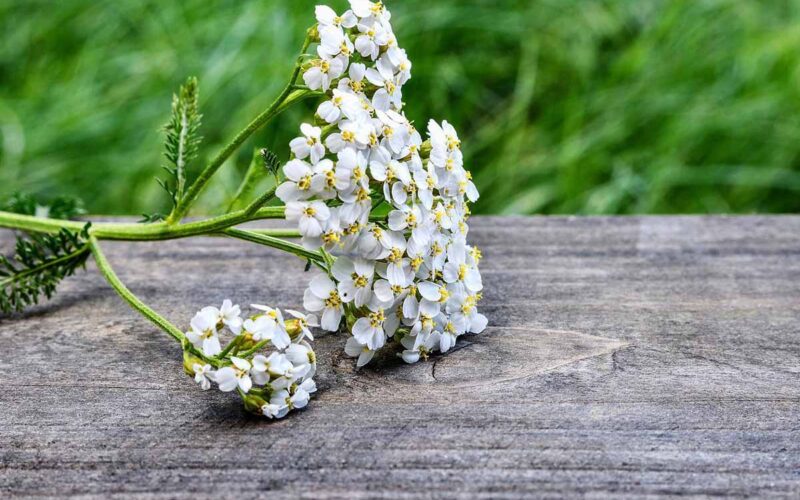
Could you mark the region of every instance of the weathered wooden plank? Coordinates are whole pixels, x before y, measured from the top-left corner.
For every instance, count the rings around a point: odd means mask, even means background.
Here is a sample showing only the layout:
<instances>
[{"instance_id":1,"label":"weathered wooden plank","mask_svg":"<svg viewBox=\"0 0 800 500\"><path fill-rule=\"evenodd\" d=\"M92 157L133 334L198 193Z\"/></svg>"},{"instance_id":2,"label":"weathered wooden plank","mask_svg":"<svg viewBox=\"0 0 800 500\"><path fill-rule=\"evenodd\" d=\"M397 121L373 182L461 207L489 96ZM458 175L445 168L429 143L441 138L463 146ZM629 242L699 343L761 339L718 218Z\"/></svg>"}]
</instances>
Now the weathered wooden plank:
<instances>
[{"instance_id":1,"label":"weathered wooden plank","mask_svg":"<svg viewBox=\"0 0 800 500\"><path fill-rule=\"evenodd\" d=\"M797 497L800 488L800 217L475 218L471 236L482 248L486 311L492 326L482 335L465 338L454 353L410 367L392 360L358 372L340 352L344 339L335 335L318 336L320 390L308 409L276 423L245 415L235 399L214 391L202 392L180 370L180 350L119 300L92 267L65 283L57 297L17 318L0 319L0 491L10 495L161 496L239 496L382 497L658 496L671 494ZM300 261L268 249L217 237L159 243L107 244L109 258L130 287L169 318L184 325L198 307L229 296L241 303L256 301L298 308L306 281ZM7 251L11 240L6 236L0 244Z\"/></svg>"}]
</instances>

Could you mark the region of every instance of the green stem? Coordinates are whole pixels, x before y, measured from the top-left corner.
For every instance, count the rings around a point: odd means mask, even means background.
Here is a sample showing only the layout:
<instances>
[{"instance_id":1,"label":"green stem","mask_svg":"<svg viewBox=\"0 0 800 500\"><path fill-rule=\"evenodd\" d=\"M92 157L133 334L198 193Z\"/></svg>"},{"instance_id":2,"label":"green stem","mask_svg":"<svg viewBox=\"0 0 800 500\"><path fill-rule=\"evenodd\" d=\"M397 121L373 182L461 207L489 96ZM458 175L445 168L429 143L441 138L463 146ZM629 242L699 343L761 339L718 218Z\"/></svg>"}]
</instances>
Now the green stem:
<instances>
[{"instance_id":1,"label":"green stem","mask_svg":"<svg viewBox=\"0 0 800 500\"><path fill-rule=\"evenodd\" d=\"M325 264L325 259L320 252L311 251L300 245L271 236L257 232L233 228L229 228L221 232L226 235L236 238L260 244L285 251L310 260L319 264Z\"/></svg>"},{"instance_id":2,"label":"green stem","mask_svg":"<svg viewBox=\"0 0 800 500\"><path fill-rule=\"evenodd\" d=\"M253 354L268 344L271 340L264 340L257 343L249 349L240 353L238 353L238 357L246 358Z\"/></svg>"},{"instance_id":3,"label":"green stem","mask_svg":"<svg viewBox=\"0 0 800 500\"><path fill-rule=\"evenodd\" d=\"M89 230L90 234L99 239L143 241L173 239L208 234L249 221L263 219L284 219L284 206L278 206L274 207L258 207L248 215L247 210L241 210L199 221L192 222L176 226L171 226L163 222L148 224L110 223L93 223ZM0 211L0 227L37 232L55 233L64 228L76 231L82 230L86 223L78 221L71 221L30 216Z\"/></svg>"},{"instance_id":4,"label":"green stem","mask_svg":"<svg viewBox=\"0 0 800 500\"><path fill-rule=\"evenodd\" d=\"M64 220L33 216L18 214L10 212L0 211L0 227L29 231L47 233L56 233L63 228L76 231L80 231L85 227L86 222Z\"/></svg>"},{"instance_id":5,"label":"green stem","mask_svg":"<svg viewBox=\"0 0 800 500\"><path fill-rule=\"evenodd\" d=\"M242 339L243 339L243 335L240 334L233 339L228 344L220 353L216 355L216 358L223 359L234 347L238 346Z\"/></svg>"},{"instance_id":6,"label":"green stem","mask_svg":"<svg viewBox=\"0 0 800 500\"><path fill-rule=\"evenodd\" d=\"M306 90L293 90L293 79L270 106L253 120L242 130L234 138L204 169L190 187L186 195L179 200L174 210L167 220L167 223L172 224L181 220L203 190L211 178L222 165L252 134L293 103L302 99L311 93Z\"/></svg>"},{"instance_id":7,"label":"green stem","mask_svg":"<svg viewBox=\"0 0 800 500\"><path fill-rule=\"evenodd\" d=\"M89 240L89 246L95 258L98 268L106 279L121 297L140 313L183 345L186 340L185 335L171 323L143 302L124 285L116 274L99 246L97 238L90 235Z\"/></svg>"}]
</instances>

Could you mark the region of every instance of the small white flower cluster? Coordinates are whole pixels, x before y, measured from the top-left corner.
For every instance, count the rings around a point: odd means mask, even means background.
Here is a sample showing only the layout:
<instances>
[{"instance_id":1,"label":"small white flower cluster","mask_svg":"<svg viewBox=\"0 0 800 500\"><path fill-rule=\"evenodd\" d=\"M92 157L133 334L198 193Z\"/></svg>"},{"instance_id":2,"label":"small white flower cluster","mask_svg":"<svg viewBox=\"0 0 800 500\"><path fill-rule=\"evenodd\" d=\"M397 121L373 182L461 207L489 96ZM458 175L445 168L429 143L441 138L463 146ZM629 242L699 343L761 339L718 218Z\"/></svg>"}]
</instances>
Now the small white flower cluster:
<instances>
[{"instance_id":1,"label":"small white flower cluster","mask_svg":"<svg viewBox=\"0 0 800 500\"><path fill-rule=\"evenodd\" d=\"M321 248L337 258L328 275L316 276L304 294L304 308L320 315L322 329L337 331L344 316L352 333L346 347L347 354L357 358L359 367L367 363L389 338L400 338L403 359L411 364L433 351L449 351L460 334L482 332L488 320L476 310L483 284L478 269L480 250L467 244L469 203L478 199L478 192L465 168L457 134L451 124L429 121L426 142L402 112L402 87L410 77L411 63L393 35L389 12L380 2L350 0L351 9L339 16L329 6L316 7L319 37L318 58L306 64L303 79L310 89L324 91L328 98L317 108L317 126L302 124L300 136L289 143L293 157L283 168L287 179L275 192L286 204L286 219L297 224L306 248ZM383 206L389 206L388 217L374 217Z\"/></svg>"},{"instance_id":2,"label":"small white flower cluster","mask_svg":"<svg viewBox=\"0 0 800 500\"><path fill-rule=\"evenodd\" d=\"M293 318L285 320L279 309L253 304L258 313L246 319L242 319L240 307L226 299L220 308L209 306L197 312L190 323L191 329L185 336L202 358L186 351L184 366L203 390L208 390L213 380L223 392L238 391L244 400L247 409L271 418L283 418L290 410L306 407L311 393L317 391L313 377L316 371L316 356L306 338L313 340L309 327L319 326L315 317L290 310L285 311ZM225 329L234 336L224 351L221 346L220 335ZM215 370L207 361L211 358L219 361L221 366ZM275 349L270 353L266 352L270 347Z\"/></svg>"}]
</instances>

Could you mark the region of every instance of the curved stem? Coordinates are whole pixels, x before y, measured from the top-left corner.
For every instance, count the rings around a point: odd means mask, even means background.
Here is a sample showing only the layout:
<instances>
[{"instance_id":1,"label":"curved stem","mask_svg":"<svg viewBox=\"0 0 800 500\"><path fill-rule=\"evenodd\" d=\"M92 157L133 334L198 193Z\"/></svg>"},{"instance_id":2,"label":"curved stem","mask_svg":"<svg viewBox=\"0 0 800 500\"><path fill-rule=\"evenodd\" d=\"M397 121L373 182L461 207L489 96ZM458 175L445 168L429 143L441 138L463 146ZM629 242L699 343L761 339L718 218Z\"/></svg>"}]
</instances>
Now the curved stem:
<instances>
[{"instance_id":1,"label":"curved stem","mask_svg":"<svg viewBox=\"0 0 800 500\"><path fill-rule=\"evenodd\" d=\"M300 245L271 236L256 232L233 228L229 228L221 232L226 235L236 238L260 244L285 251L310 260L315 263L322 264L326 263L324 256L319 252L311 251Z\"/></svg>"},{"instance_id":2,"label":"curved stem","mask_svg":"<svg viewBox=\"0 0 800 500\"><path fill-rule=\"evenodd\" d=\"M235 137L223 150L219 152L193 183L184 197L179 200L174 210L168 218L166 223L171 224L180 221L205 187L210 179L222 165L253 133L294 102L298 101L312 93L306 90L293 90L293 79L270 106L253 120L241 131Z\"/></svg>"},{"instance_id":3,"label":"curved stem","mask_svg":"<svg viewBox=\"0 0 800 500\"><path fill-rule=\"evenodd\" d=\"M185 335L175 326L143 302L124 285L116 274L99 246L97 238L90 235L89 240L89 246L97 264L99 270L119 295L135 309L148 319L183 345L186 340Z\"/></svg>"}]
</instances>

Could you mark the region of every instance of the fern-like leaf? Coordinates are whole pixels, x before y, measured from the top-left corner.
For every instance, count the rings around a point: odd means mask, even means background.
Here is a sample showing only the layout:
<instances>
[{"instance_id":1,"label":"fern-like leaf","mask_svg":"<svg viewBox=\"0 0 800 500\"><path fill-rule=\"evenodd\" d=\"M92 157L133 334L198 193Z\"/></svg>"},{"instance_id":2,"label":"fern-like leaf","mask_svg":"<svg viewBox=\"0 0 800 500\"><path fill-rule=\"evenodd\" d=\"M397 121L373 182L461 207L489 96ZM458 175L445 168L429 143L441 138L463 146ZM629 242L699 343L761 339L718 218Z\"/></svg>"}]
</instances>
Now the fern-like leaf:
<instances>
[{"instance_id":1,"label":"fern-like leaf","mask_svg":"<svg viewBox=\"0 0 800 500\"><path fill-rule=\"evenodd\" d=\"M194 77L190 77L185 84L181 86L179 92L173 96L171 118L165 126L165 156L171 165L164 167L169 176L167 180L158 179L159 184L163 187L170 197L173 207L177 204L184 194L189 163L196 157L201 138L198 134L202 116L199 112L199 91L198 80Z\"/></svg>"},{"instance_id":2,"label":"fern-like leaf","mask_svg":"<svg viewBox=\"0 0 800 500\"><path fill-rule=\"evenodd\" d=\"M266 148L261 148L260 153L265 167L270 174L276 175L281 165L280 161L278 157L275 153L270 150Z\"/></svg>"},{"instance_id":3,"label":"fern-like leaf","mask_svg":"<svg viewBox=\"0 0 800 500\"><path fill-rule=\"evenodd\" d=\"M50 298L61 280L73 274L77 268L83 267L90 252L87 241L89 224L81 231L75 232L64 229L55 234L33 234L18 237L15 255L10 258L0 255L0 313L5 314L22 311L25 307L37 304L41 296Z\"/></svg>"}]
</instances>

